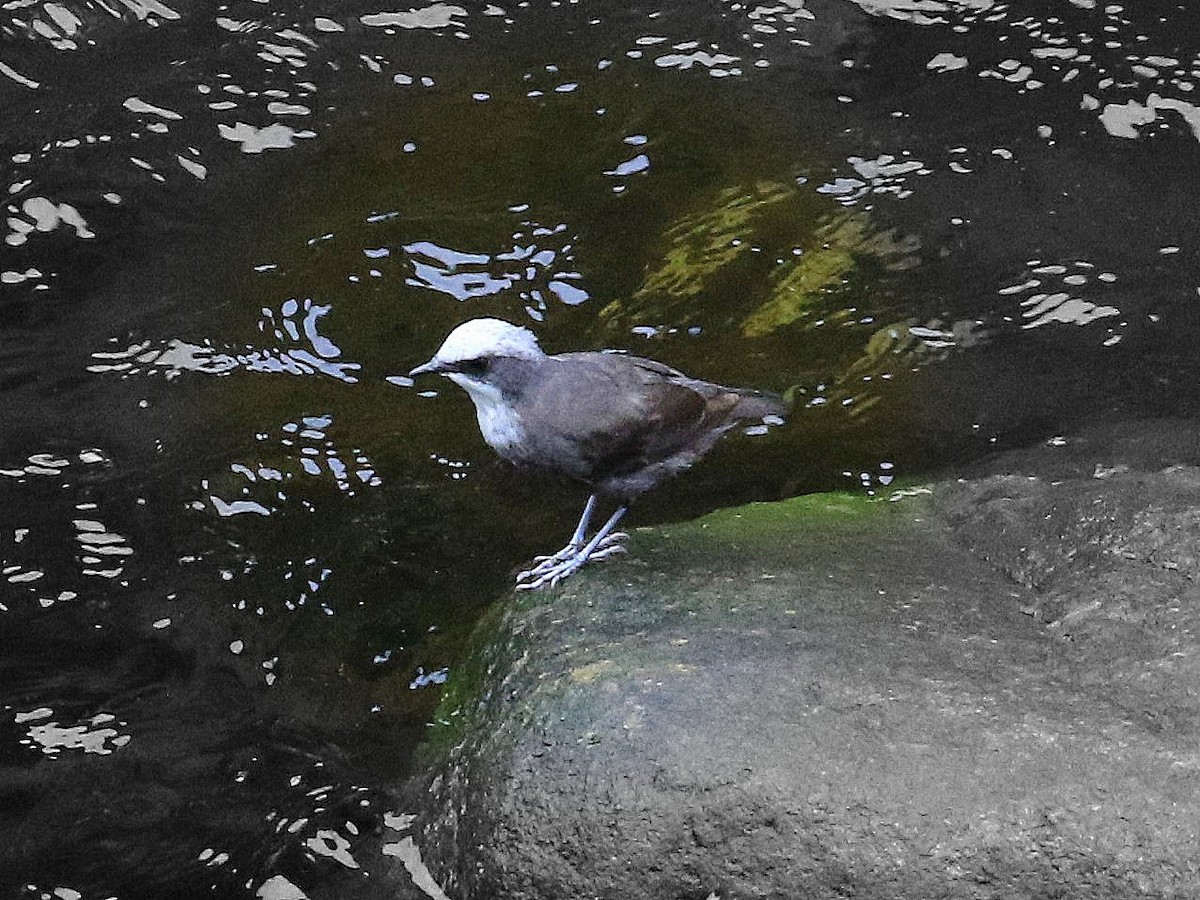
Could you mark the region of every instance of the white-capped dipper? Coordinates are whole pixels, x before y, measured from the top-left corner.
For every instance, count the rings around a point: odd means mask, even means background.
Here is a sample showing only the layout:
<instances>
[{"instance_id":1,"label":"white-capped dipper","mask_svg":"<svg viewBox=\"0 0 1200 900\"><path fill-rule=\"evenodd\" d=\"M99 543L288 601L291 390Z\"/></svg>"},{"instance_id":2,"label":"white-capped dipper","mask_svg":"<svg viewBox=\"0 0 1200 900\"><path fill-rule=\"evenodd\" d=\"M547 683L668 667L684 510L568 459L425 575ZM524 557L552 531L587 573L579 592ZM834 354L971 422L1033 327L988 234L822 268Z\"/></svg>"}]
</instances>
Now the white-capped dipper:
<instances>
[{"instance_id":1,"label":"white-capped dipper","mask_svg":"<svg viewBox=\"0 0 1200 900\"><path fill-rule=\"evenodd\" d=\"M613 531L633 500L669 477L687 469L737 422L782 416L786 409L781 398L759 391L721 386L692 378L657 361L604 351L545 355L531 331L497 318L478 318L455 327L430 361L411 370L410 377L437 372L465 389L474 404L483 438L501 457L520 467L563 476L587 484L592 492L568 545L550 556L535 558L535 565L517 576L517 589L531 590L558 583L589 561L622 552L623 533ZM587 529L599 496L617 502L617 510L589 540Z\"/></svg>"}]
</instances>

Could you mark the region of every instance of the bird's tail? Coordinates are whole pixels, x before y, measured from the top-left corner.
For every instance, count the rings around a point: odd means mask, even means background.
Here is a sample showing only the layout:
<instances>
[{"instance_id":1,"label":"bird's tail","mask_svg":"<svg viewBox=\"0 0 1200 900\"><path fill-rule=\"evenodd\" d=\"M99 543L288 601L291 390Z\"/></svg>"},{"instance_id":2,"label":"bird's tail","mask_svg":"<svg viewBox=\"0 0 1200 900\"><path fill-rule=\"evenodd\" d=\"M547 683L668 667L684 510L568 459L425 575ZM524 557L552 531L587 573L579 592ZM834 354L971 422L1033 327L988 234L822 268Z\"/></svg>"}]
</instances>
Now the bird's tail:
<instances>
[{"instance_id":1,"label":"bird's tail","mask_svg":"<svg viewBox=\"0 0 1200 900\"><path fill-rule=\"evenodd\" d=\"M761 419L768 416L783 417L788 411L788 407L781 396L769 392L750 389L729 389L732 393L736 393L739 399L730 412L730 417L734 419Z\"/></svg>"}]
</instances>

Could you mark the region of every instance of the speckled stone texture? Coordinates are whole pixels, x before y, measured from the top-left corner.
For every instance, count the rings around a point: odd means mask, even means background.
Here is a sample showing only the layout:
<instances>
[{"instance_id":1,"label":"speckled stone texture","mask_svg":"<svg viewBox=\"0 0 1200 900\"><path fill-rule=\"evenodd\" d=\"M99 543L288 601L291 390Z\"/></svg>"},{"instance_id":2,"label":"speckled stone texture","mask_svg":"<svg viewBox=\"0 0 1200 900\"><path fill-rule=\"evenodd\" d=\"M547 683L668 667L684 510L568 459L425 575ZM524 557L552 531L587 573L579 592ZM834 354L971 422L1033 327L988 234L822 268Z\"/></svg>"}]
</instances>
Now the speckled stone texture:
<instances>
[{"instance_id":1,"label":"speckled stone texture","mask_svg":"<svg viewBox=\"0 0 1200 900\"><path fill-rule=\"evenodd\" d=\"M429 752L437 774L425 791L421 849L448 894L457 898L901 898L1200 897L1200 674L1198 565L1200 478L1195 438L1181 425L1146 423L991 460L982 470L893 502L829 495L726 511L693 523L635 534L630 559L592 567L561 591L507 599L480 632L472 673L451 690Z\"/></svg>"}]
</instances>

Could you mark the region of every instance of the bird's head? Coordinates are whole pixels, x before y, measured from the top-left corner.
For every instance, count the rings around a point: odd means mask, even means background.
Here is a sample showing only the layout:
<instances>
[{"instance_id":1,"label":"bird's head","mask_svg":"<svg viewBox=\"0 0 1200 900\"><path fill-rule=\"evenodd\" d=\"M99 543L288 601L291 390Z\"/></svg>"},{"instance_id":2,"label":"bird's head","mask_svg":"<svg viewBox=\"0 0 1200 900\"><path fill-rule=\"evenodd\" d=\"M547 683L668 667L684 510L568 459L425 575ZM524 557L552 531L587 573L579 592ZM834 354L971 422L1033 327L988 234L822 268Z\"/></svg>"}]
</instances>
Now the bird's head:
<instances>
[{"instance_id":1,"label":"bird's head","mask_svg":"<svg viewBox=\"0 0 1200 900\"><path fill-rule=\"evenodd\" d=\"M479 318L465 322L454 329L429 361L411 370L410 377L430 373L443 375L467 389L485 382L495 360L505 358L537 360L545 356L532 332L524 328L496 318Z\"/></svg>"}]
</instances>

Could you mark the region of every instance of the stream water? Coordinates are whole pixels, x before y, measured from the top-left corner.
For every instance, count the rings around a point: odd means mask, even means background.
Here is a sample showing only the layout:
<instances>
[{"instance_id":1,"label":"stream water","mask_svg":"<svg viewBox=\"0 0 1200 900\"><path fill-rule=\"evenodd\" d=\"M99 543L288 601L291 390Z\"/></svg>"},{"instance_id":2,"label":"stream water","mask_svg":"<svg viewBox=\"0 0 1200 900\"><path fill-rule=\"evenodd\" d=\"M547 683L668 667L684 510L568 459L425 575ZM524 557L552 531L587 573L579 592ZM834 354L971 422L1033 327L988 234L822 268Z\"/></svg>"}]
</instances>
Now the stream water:
<instances>
[{"instance_id":1,"label":"stream water","mask_svg":"<svg viewBox=\"0 0 1200 900\"><path fill-rule=\"evenodd\" d=\"M529 481L504 469L481 442L468 400L452 387L404 378L463 319L494 314L533 327L548 350L617 347L660 359L702 378L787 392L795 410L787 427L728 441L698 469L638 504L632 525L684 518L718 506L829 489L875 490L1096 422L1199 413L1200 272L1195 211L1200 189L1200 17L1180 3L1079 0L780 0L765 2L434 4L399 10L361 1L182 4L174 0L0 0L0 139L5 209L0 274L0 890L24 897L423 896L433 888L408 876L399 789L474 622L529 557L563 542L583 501L579 490Z\"/></svg>"}]
</instances>

